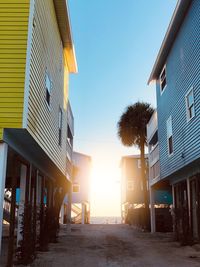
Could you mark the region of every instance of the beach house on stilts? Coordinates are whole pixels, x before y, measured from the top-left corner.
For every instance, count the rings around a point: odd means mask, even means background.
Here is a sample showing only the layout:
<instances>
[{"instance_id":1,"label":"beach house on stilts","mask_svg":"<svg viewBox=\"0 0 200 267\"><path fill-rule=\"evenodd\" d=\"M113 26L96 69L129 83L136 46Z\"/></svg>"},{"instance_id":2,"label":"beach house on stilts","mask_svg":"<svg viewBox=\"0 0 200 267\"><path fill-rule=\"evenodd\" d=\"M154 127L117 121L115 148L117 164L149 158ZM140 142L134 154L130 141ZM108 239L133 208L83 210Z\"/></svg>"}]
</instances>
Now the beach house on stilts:
<instances>
[{"instance_id":1,"label":"beach house on stilts","mask_svg":"<svg viewBox=\"0 0 200 267\"><path fill-rule=\"evenodd\" d=\"M69 17L66 0L1 0L0 5L0 207L0 241L2 241L2 222L7 223L9 227L9 243L6 249L7 253L7 264L11 266L15 248L18 248L17 256L20 261L30 261L29 257L34 255L36 247L44 249L50 238L54 238L57 228L60 209L64 196L71 187L71 182L66 172L69 167L66 150L67 146L67 121L68 87L69 73L77 73L77 67L70 26Z\"/></svg>"},{"instance_id":2,"label":"beach house on stilts","mask_svg":"<svg viewBox=\"0 0 200 267\"><path fill-rule=\"evenodd\" d=\"M177 4L156 60L149 78L149 83L155 81L156 85L157 105L157 144L151 142L153 138L149 138L149 145L155 145L151 150L155 152L156 145L158 149L156 153L152 154L152 163L154 158L154 162L159 161L159 170L158 175L152 177L150 185L151 201L152 228L154 231L155 221L155 191L159 189L165 190L171 187L173 199L173 204L171 211L173 222L173 228L175 237L183 244L191 244L196 242L200 242L200 125L199 121L200 113L200 44L199 40L200 28L200 0L178 0Z\"/></svg>"}]
</instances>

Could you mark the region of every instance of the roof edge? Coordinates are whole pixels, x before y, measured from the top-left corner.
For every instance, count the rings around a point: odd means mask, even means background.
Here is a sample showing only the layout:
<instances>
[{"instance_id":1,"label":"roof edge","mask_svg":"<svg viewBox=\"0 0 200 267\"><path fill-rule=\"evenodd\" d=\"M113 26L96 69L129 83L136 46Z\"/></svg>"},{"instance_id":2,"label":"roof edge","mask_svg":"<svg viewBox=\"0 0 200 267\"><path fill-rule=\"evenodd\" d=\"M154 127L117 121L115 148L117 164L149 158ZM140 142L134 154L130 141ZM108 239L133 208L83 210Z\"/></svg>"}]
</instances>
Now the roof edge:
<instances>
[{"instance_id":1,"label":"roof edge","mask_svg":"<svg viewBox=\"0 0 200 267\"><path fill-rule=\"evenodd\" d=\"M66 59L69 72L73 73L77 73L78 71L76 57L73 41L71 28L69 11L67 3L67 0L53 0L57 19L59 29L64 49L64 54Z\"/></svg>"},{"instance_id":2,"label":"roof edge","mask_svg":"<svg viewBox=\"0 0 200 267\"><path fill-rule=\"evenodd\" d=\"M179 0L174 11L171 19L166 33L160 49L159 51L155 62L147 84L149 85L153 80L157 79L164 64L165 64L167 56L168 56L172 46L179 31L185 16L189 8L192 1L193 0Z\"/></svg>"},{"instance_id":3,"label":"roof edge","mask_svg":"<svg viewBox=\"0 0 200 267\"><path fill-rule=\"evenodd\" d=\"M73 150L73 155L77 155L82 156L89 159L90 160L92 160L92 157L91 156L80 152L74 151Z\"/></svg>"},{"instance_id":4,"label":"roof edge","mask_svg":"<svg viewBox=\"0 0 200 267\"><path fill-rule=\"evenodd\" d=\"M141 155L139 154L136 154L132 155L123 155L121 158L121 160L129 158L138 159L142 158L141 157ZM146 154L145 152L145 158L148 158L148 153Z\"/></svg>"}]
</instances>

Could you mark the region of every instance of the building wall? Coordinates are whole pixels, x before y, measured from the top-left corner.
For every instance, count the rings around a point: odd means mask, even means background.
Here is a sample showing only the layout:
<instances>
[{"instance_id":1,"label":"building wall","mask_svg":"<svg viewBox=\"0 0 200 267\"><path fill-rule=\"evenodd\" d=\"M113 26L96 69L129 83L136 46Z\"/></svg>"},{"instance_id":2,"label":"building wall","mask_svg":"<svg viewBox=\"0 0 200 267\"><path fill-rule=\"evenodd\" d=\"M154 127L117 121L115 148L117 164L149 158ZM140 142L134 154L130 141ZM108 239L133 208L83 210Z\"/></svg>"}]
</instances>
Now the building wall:
<instances>
[{"instance_id":1,"label":"building wall","mask_svg":"<svg viewBox=\"0 0 200 267\"><path fill-rule=\"evenodd\" d=\"M32 42L30 69L30 85L29 92L28 113L27 128L29 132L51 159L65 175L66 167L67 117L68 85L68 70L66 66L64 66L63 47L59 31L54 7L53 0L35 0L35 5ZM50 109L46 101L46 74L47 72L52 82ZM59 119L59 108L61 108L63 113L62 128L62 142L60 147L59 143L59 129L58 125Z\"/></svg>"},{"instance_id":2,"label":"building wall","mask_svg":"<svg viewBox=\"0 0 200 267\"><path fill-rule=\"evenodd\" d=\"M122 204L128 202L133 204L134 203L142 203L143 201L143 196L142 183L141 176L140 159L139 157L135 157L127 156L128 157L123 157L121 162L122 174L122 188L121 186L122 194ZM128 189L128 182L130 186L132 182L133 186L132 190ZM147 178L148 180L148 176L147 174Z\"/></svg>"},{"instance_id":3,"label":"building wall","mask_svg":"<svg viewBox=\"0 0 200 267\"><path fill-rule=\"evenodd\" d=\"M76 193L75 194L72 190L72 203L76 203L89 202L90 200L90 182L91 162L91 158L88 156L80 153L74 152L73 153L73 163L76 168L76 173L73 178L73 184L77 184L80 185L80 191Z\"/></svg>"},{"instance_id":4,"label":"building wall","mask_svg":"<svg viewBox=\"0 0 200 267\"><path fill-rule=\"evenodd\" d=\"M199 40L200 30L200 0L194 0L183 23L170 52L166 63L167 85L162 95L161 96L159 83L157 80L157 100L158 122L158 133L160 148L160 156L161 178L164 178L200 157L200 129L199 125L200 111L200 44ZM195 116L191 121L187 122L186 111L186 93L193 87L194 92L195 108ZM172 156L168 157L167 133L166 122L170 115L172 116L173 141L174 153Z\"/></svg>"},{"instance_id":5,"label":"building wall","mask_svg":"<svg viewBox=\"0 0 200 267\"><path fill-rule=\"evenodd\" d=\"M126 161L122 159L121 160L121 166L120 164L121 170L121 201L122 205L124 203L126 203Z\"/></svg>"},{"instance_id":6,"label":"building wall","mask_svg":"<svg viewBox=\"0 0 200 267\"><path fill-rule=\"evenodd\" d=\"M26 60L27 43L30 2L29 0L1 0L0 3L0 141L3 137L3 128L21 128L23 119L24 95Z\"/></svg>"}]
</instances>

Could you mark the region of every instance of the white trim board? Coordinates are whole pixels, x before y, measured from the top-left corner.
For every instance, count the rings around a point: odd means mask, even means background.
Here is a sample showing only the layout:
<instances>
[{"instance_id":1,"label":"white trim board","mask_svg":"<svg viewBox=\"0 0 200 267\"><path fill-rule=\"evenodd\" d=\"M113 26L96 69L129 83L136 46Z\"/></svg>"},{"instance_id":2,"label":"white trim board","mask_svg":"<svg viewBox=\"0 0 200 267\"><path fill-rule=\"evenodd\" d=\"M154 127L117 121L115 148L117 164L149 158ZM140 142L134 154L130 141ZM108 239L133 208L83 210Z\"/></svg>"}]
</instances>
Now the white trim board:
<instances>
[{"instance_id":1,"label":"white trim board","mask_svg":"<svg viewBox=\"0 0 200 267\"><path fill-rule=\"evenodd\" d=\"M31 55L32 39L33 26L34 14L35 0L30 0L30 7L29 16L28 35L27 45L26 58L26 62L25 81L24 96L24 100L23 119L23 128L27 128L28 110L29 91L30 77L30 59Z\"/></svg>"},{"instance_id":2,"label":"white trim board","mask_svg":"<svg viewBox=\"0 0 200 267\"><path fill-rule=\"evenodd\" d=\"M3 211L4 193L6 177L7 159L8 145L5 143L0 143L0 254L1 252L2 234L2 227L3 215Z\"/></svg>"}]
</instances>

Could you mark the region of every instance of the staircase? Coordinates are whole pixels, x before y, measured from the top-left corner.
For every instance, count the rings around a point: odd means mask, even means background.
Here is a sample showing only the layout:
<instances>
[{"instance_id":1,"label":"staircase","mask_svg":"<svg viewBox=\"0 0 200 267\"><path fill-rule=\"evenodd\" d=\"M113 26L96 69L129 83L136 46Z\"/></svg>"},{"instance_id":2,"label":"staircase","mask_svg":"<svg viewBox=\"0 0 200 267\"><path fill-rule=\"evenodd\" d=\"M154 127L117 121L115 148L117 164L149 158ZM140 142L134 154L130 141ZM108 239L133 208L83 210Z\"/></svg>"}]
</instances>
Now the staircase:
<instances>
[{"instance_id":1,"label":"staircase","mask_svg":"<svg viewBox=\"0 0 200 267\"><path fill-rule=\"evenodd\" d=\"M81 224L82 220L82 212L81 208L79 208L76 204L72 204L71 207L72 212L75 213L75 216L71 218L72 223L77 224Z\"/></svg>"}]
</instances>

